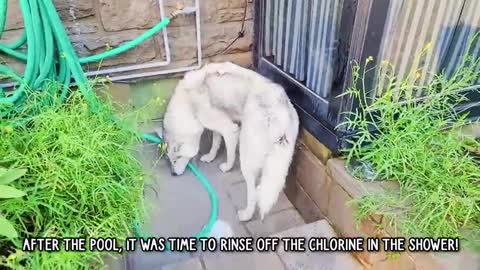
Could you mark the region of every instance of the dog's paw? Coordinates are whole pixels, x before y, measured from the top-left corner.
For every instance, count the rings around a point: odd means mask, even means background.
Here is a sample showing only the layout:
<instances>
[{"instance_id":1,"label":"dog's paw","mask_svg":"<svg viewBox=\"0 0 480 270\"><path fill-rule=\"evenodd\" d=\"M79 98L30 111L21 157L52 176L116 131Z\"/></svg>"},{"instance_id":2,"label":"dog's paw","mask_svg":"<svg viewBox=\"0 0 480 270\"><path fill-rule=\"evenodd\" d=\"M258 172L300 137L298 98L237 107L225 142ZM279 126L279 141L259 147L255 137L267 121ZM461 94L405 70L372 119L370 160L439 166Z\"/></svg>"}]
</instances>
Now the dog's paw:
<instances>
[{"instance_id":1,"label":"dog's paw","mask_svg":"<svg viewBox=\"0 0 480 270\"><path fill-rule=\"evenodd\" d=\"M219 166L219 168L223 173L224 171L224 173L229 171L231 170L233 166L228 164L227 162L223 162L225 163L221 163Z\"/></svg>"},{"instance_id":2,"label":"dog's paw","mask_svg":"<svg viewBox=\"0 0 480 270\"><path fill-rule=\"evenodd\" d=\"M238 218L241 221L247 221L251 219L253 215L253 212L248 212L244 209L245 210L240 210L237 212Z\"/></svg>"},{"instance_id":3,"label":"dog's paw","mask_svg":"<svg viewBox=\"0 0 480 270\"><path fill-rule=\"evenodd\" d=\"M213 161L215 158L215 156L214 155L206 154L202 156L201 156L200 160L203 162L209 163Z\"/></svg>"}]
</instances>

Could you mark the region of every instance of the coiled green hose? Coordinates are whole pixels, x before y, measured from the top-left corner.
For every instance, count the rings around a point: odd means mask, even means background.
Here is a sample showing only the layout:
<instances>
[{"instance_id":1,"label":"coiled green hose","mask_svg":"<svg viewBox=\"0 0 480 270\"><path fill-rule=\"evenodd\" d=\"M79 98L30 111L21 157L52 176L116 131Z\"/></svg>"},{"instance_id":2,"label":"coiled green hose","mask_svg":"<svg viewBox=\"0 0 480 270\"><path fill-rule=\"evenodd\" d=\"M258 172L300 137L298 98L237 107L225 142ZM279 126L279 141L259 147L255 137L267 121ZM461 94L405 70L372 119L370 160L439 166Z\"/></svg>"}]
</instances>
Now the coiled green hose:
<instances>
[{"instance_id":1,"label":"coiled green hose","mask_svg":"<svg viewBox=\"0 0 480 270\"><path fill-rule=\"evenodd\" d=\"M40 90L48 80L58 81L64 85L60 94L62 101L66 98L72 76L79 89L86 98L93 111L96 109L97 99L87 80L87 77L80 64L94 62L116 56L137 46L160 31L170 23L170 18L163 18L159 23L136 38L114 49L92 56L81 58L76 54L54 5L51 0L20 0L20 5L24 21L24 31L21 37L11 44L0 44L0 51L8 55L26 62L25 70L23 77L17 74L7 66L0 64L0 73L14 79L18 84L11 95L5 96L0 96L0 104L13 104L17 106L21 106L22 97L25 95L26 89ZM208 193L211 203L211 210L210 217L207 223L194 237L207 237L217 219L218 213L218 199L214 190L206 178L192 163L188 167L205 188ZM7 0L0 0L0 37L4 30L7 10ZM143 138L155 143L162 143L161 138L150 134L143 134ZM134 229L136 236L142 236L138 228L138 224L134 224ZM16 50L26 43L27 44L26 53ZM4 91L0 89L0 94Z\"/></svg>"}]
</instances>

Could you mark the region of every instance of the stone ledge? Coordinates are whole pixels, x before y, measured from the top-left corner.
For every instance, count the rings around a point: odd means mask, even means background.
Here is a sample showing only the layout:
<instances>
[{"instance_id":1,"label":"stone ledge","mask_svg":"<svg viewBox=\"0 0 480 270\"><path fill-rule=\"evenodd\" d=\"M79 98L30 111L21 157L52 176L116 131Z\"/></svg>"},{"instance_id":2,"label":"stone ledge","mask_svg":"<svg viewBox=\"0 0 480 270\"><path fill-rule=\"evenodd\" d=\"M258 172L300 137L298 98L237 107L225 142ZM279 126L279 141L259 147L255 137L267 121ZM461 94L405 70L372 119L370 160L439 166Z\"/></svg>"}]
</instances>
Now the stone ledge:
<instances>
[{"instance_id":1,"label":"stone ledge","mask_svg":"<svg viewBox=\"0 0 480 270\"><path fill-rule=\"evenodd\" d=\"M295 177L290 176L287 180L285 189L285 193L289 199L298 211L305 221L307 223L313 222L322 219L324 216L321 211L318 207L313 201L303 188L298 182Z\"/></svg>"},{"instance_id":2,"label":"stone ledge","mask_svg":"<svg viewBox=\"0 0 480 270\"><path fill-rule=\"evenodd\" d=\"M310 132L303 128L300 131L300 136L301 140L311 151L323 164L327 164L327 162L332 156L332 152L324 145L317 140Z\"/></svg>"},{"instance_id":3,"label":"stone ledge","mask_svg":"<svg viewBox=\"0 0 480 270\"><path fill-rule=\"evenodd\" d=\"M358 270L363 269L362 265L349 254L340 252L313 252L309 251L303 252L285 252L282 241L277 251L277 252L282 260L285 264L287 269L331 269L354 270ZM336 235L331 226L324 220L323 220L293 228L274 235L274 237L284 238L285 237L303 237L308 238L311 236L331 238L336 236Z\"/></svg>"},{"instance_id":4,"label":"stone ledge","mask_svg":"<svg viewBox=\"0 0 480 270\"><path fill-rule=\"evenodd\" d=\"M387 190L398 190L398 183L391 181L381 181L367 182L361 181L355 178L348 173L345 168L345 161L336 158L328 160L327 165L328 174L343 188L347 191L349 195L355 199L360 198L368 194L381 192Z\"/></svg>"},{"instance_id":5,"label":"stone ledge","mask_svg":"<svg viewBox=\"0 0 480 270\"><path fill-rule=\"evenodd\" d=\"M361 181L351 176L347 171L343 160L322 155L322 145L318 142L310 141L308 147L304 144L309 133L303 133L302 142L298 143L289 178L287 182L286 194L308 223L324 217L340 235L348 237L384 237L399 236L394 227L388 224L392 221L381 215L371 215L357 224L355 217L355 206L349 201L360 198L368 194L398 190L399 186L395 181L371 182ZM464 251L457 253L442 254L438 253L412 253L406 252L396 255L379 252L363 252L354 254L368 269L453 269L472 269L471 266L480 269L480 257ZM319 150L316 154L311 149L311 144ZM323 217L315 216L315 212L320 212Z\"/></svg>"},{"instance_id":6,"label":"stone ledge","mask_svg":"<svg viewBox=\"0 0 480 270\"><path fill-rule=\"evenodd\" d=\"M294 164L290 172L313 201L319 208L323 216L326 216L329 197L330 180L326 173L327 173L326 166L316 158L316 157L304 144L300 143L296 145L296 154Z\"/></svg>"},{"instance_id":7,"label":"stone ledge","mask_svg":"<svg viewBox=\"0 0 480 270\"><path fill-rule=\"evenodd\" d=\"M250 234L254 237L266 237L272 234L278 233L282 231L303 225L305 223L303 219L298 212L294 209L288 209L283 211L266 216L264 220L253 220L246 223L246 227Z\"/></svg>"},{"instance_id":8,"label":"stone ledge","mask_svg":"<svg viewBox=\"0 0 480 270\"><path fill-rule=\"evenodd\" d=\"M393 181L381 181L367 182L359 180L349 174L345 168L345 163L342 159L330 159L327 164L327 173L334 183L338 184L349 196L348 202L354 199L359 199L366 195L385 192L397 191L399 188L398 183ZM364 231L368 232L367 235L372 236L381 236L388 235L397 236L397 229L389 225L392 221L379 214L375 214L370 216L359 225Z\"/></svg>"},{"instance_id":9,"label":"stone ledge","mask_svg":"<svg viewBox=\"0 0 480 270\"><path fill-rule=\"evenodd\" d=\"M120 256L106 255L105 255L103 260L104 260L105 265L105 269L125 270L128 268L127 265L127 255Z\"/></svg>"},{"instance_id":10,"label":"stone ledge","mask_svg":"<svg viewBox=\"0 0 480 270\"><path fill-rule=\"evenodd\" d=\"M327 217L331 220L335 228L338 228L340 233L345 236L358 237L384 237L399 236L395 229L387 223L389 220L380 215L373 215L361 221L358 227L355 224L354 215L355 207L347 202L356 199L368 194L382 192L395 191L399 188L397 183L392 181L374 182L364 182L354 178L347 172L344 165L344 161L337 159L329 159L327 166L328 174L331 178L333 187L329 196L336 194L339 201L335 204L330 203ZM355 255L361 260L369 264L372 269L426 269L444 270L451 269L466 269L465 266L474 267L480 267L480 258L475 258L472 254L465 251L458 253L450 253L446 255L438 253L416 253L404 252L397 257L392 259L385 252L382 251L378 252L364 252ZM448 263L454 260L461 262L465 262L464 266L460 266L457 264Z\"/></svg>"}]
</instances>

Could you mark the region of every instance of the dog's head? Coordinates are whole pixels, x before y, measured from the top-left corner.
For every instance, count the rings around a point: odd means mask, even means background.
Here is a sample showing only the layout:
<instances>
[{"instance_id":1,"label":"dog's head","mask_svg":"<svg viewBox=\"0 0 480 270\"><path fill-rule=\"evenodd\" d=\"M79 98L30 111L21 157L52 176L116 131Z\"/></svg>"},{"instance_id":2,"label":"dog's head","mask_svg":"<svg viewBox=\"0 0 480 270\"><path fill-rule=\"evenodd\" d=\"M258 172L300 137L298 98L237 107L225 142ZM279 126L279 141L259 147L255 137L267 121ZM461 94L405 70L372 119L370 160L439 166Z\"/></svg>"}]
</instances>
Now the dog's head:
<instances>
[{"instance_id":1,"label":"dog's head","mask_svg":"<svg viewBox=\"0 0 480 270\"><path fill-rule=\"evenodd\" d=\"M172 175L179 175L183 174L190 160L198 154L200 141L204 128L196 118L192 110L191 106L186 98L189 94L182 90L183 84L179 84L167 107L166 112L164 116L163 127L156 130L156 131L163 139L166 145L165 150L171 166Z\"/></svg>"},{"instance_id":2,"label":"dog's head","mask_svg":"<svg viewBox=\"0 0 480 270\"><path fill-rule=\"evenodd\" d=\"M166 154L170 162L172 175L177 176L183 174L188 164L192 158L196 156L199 151L200 140L202 133L201 131L193 131L189 133L185 134L175 134L164 129L163 132L163 138L166 145Z\"/></svg>"}]
</instances>

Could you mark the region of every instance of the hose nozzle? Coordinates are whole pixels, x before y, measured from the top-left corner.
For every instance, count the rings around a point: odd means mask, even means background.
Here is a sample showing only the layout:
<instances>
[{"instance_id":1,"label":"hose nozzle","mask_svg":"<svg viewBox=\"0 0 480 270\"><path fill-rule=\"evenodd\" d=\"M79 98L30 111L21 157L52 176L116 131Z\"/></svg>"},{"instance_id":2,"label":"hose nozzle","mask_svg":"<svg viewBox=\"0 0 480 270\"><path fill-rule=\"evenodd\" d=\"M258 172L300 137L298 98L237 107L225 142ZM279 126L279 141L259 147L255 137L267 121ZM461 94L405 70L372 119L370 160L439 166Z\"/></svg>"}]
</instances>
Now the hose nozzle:
<instances>
[{"instance_id":1,"label":"hose nozzle","mask_svg":"<svg viewBox=\"0 0 480 270\"><path fill-rule=\"evenodd\" d=\"M192 6L188 6L186 7L177 5L177 9L173 11L170 15L170 19L172 19L178 16L183 15L188 15L193 13L196 12L196 8Z\"/></svg>"}]
</instances>

